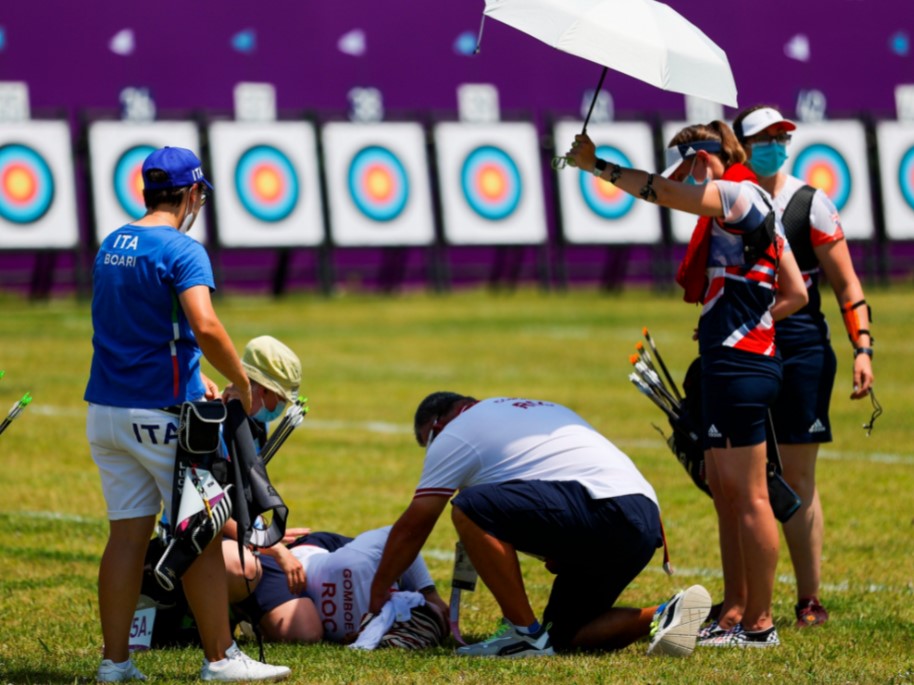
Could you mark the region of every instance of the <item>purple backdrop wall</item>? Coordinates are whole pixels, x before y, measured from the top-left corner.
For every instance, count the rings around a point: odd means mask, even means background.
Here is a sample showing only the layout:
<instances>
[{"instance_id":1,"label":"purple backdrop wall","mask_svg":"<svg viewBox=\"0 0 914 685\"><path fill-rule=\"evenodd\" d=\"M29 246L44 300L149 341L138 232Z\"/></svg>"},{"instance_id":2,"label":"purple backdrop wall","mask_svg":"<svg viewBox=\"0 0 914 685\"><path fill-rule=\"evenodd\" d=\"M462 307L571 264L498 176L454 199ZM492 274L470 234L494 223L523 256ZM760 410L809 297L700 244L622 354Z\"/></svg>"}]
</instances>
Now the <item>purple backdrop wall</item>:
<instances>
[{"instance_id":1,"label":"purple backdrop wall","mask_svg":"<svg viewBox=\"0 0 914 685\"><path fill-rule=\"evenodd\" d=\"M471 55L484 0L453 2L353 0L276 0L260 3L238 0L161 0L155 3L125 3L121 0L93 0L84 4L59 0L6 1L0 16L0 80L23 80L29 84L33 113L64 112L75 122L85 110L118 110L120 92L128 86L149 88L160 112L196 110L230 111L233 87L238 81L268 81L276 85L280 110L343 114L348 108L347 93L354 87L374 87L381 90L388 113L453 113L456 109L456 87L462 83L492 83L498 87L503 111L525 113L542 122L544 114L577 115L585 91L595 86L600 67L557 51L496 21L487 21L481 54ZM826 95L830 117L869 113L878 118L895 118L894 88L901 83L914 82L914 17L909 0L773 0L763 3L747 0L671 0L669 4L702 29L728 53L743 107L759 102L773 103L793 115L799 92L815 88ZM624 118L656 113L665 118L681 119L685 114L682 96L661 91L620 74L610 73L604 86L613 96L616 112Z\"/></svg>"},{"instance_id":2,"label":"purple backdrop wall","mask_svg":"<svg viewBox=\"0 0 914 685\"><path fill-rule=\"evenodd\" d=\"M576 113L583 90L594 87L599 68L554 50L497 22L487 21L481 54L467 57L454 49L461 33L476 34L484 1L372 0L275 0L259 3L243 0L164 0L142 3L102 0L80 3L57 0L6 1L0 17L0 79L28 81L34 108L117 108L119 91L126 86L148 86L161 109L230 108L233 84L244 79L276 83L280 108L346 109L346 92L355 85L381 88L389 110L455 109L455 87L461 82L490 82L498 86L504 108ZM799 90L815 88L825 93L831 113L875 112L878 116L894 116L894 85L914 81L914 55L910 46L914 22L909 0L769 0L763 3L747 0L674 0L667 3L695 23L728 53L742 105L773 101L792 113ZM619 111L659 111L682 115L682 96L662 92L623 75L611 74L606 83ZM352 53L359 53L359 30L364 34L364 52L358 56L340 51L338 41L349 34ZM133 32L133 51L127 34L122 35L121 55L109 49L112 38L126 29ZM794 59L784 54L786 45L793 45ZM796 59L803 56L804 35L809 60Z\"/></svg>"}]
</instances>

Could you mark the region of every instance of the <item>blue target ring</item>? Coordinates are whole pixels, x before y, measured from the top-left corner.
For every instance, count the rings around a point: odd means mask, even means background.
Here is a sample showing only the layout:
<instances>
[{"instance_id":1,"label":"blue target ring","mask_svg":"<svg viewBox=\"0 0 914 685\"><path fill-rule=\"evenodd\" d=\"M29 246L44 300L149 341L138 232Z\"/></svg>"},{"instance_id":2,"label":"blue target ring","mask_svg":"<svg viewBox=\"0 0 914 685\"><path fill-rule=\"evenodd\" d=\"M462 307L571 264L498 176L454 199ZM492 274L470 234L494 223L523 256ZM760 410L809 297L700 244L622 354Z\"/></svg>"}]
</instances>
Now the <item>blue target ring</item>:
<instances>
[{"instance_id":1,"label":"blue target ring","mask_svg":"<svg viewBox=\"0 0 914 685\"><path fill-rule=\"evenodd\" d=\"M124 212L133 219L141 218L146 212L145 202L143 196L144 185L142 175L142 167L145 159L157 148L151 145L145 144L133 146L122 153L115 165L113 175L113 185L115 196Z\"/></svg>"},{"instance_id":2,"label":"blue target ring","mask_svg":"<svg viewBox=\"0 0 914 685\"><path fill-rule=\"evenodd\" d=\"M635 198L609 182L596 177L592 173L580 172L579 177L579 185L582 196L589 209L602 218L612 220L620 219L630 211L635 202ZM634 166L629 158L618 148L610 146L601 146L596 149L596 156L607 161L609 165L616 164L630 169Z\"/></svg>"},{"instance_id":3,"label":"blue target ring","mask_svg":"<svg viewBox=\"0 0 914 685\"><path fill-rule=\"evenodd\" d=\"M278 149L269 145L257 145L244 152L237 163L235 171L235 186L237 195L243 207L255 218L265 222L278 222L288 217L296 207L299 196L299 184L297 172L288 157Z\"/></svg>"},{"instance_id":4,"label":"blue target ring","mask_svg":"<svg viewBox=\"0 0 914 685\"><path fill-rule=\"evenodd\" d=\"M53 202L55 189L54 180L50 167L42 155L32 148L23 144L9 144L0 147L0 217L14 224L27 224L36 222L46 214Z\"/></svg>"},{"instance_id":5,"label":"blue target ring","mask_svg":"<svg viewBox=\"0 0 914 685\"><path fill-rule=\"evenodd\" d=\"M914 147L910 147L904 154L899 165L898 176L899 187L905 200L912 209L914 209Z\"/></svg>"},{"instance_id":6,"label":"blue target ring","mask_svg":"<svg viewBox=\"0 0 914 685\"><path fill-rule=\"evenodd\" d=\"M843 209L847 202L852 188L852 176L848 165L842 154L832 146L822 143L806 146L795 158L791 174L801 179L807 184L823 190L834 203L839 211Z\"/></svg>"},{"instance_id":7,"label":"blue target ring","mask_svg":"<svg viewBox=\"0 0 914 685\"><path fill-rule=\"evenodd\" d=\"M402 213L409 199L410 185L406 169L398 157L388 149L380 146L369 146L362 149L353 157L348 174L348 184L350 195L357 209L370 219L379 222L386 222L394 220Z\"/></svg>"},{"instance_id":8,"label":"blue target ring","mask_svg":"<svg viewBox=\"0 0 914 685\"><path fill-rule=\"evenodd\" d=\"M483 218L494 221L506 219L515 211L522 197L522 179L518 167L510 155L500 148L485 144L473 150L466 157L461 170L461 187L466 201L471 209Z\"/></svg>"}]
</instances>

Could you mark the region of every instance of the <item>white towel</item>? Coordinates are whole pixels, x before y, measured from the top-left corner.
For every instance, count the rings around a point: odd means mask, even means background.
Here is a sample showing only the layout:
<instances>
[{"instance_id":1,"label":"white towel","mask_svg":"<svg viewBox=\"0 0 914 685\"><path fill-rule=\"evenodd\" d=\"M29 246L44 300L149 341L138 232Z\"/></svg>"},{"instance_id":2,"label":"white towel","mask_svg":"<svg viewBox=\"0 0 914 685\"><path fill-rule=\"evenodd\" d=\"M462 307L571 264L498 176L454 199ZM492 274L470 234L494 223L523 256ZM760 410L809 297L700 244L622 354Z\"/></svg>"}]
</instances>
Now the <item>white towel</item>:
<instances>
[{"instance_id":1,"label":"white towel","mask_svg":"<svg viewBox=\"0 0 914 685\"><path fill-rule=\"evenodd\" d=\"M391 594L390 598L384 605L380 613L374 617L362 631L356 641L348 647L355 649L373 650L377 647L383 637L395 622L403 622L411 619L411 608L424 605L426 601L424 596L420 592L404 591L399 591Z\"/></svg>"}]
</instances>

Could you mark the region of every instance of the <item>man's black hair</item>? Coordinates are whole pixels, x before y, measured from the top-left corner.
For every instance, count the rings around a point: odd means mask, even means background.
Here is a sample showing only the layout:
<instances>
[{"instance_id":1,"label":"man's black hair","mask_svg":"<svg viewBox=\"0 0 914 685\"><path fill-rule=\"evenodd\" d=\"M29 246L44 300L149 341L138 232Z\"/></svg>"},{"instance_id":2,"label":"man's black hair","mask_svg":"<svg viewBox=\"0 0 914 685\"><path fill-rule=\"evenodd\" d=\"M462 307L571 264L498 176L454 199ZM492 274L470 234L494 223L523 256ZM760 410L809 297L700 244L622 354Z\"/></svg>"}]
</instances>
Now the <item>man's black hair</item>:
<instances>
[{"instance_id":1,"label":"man's black hair","mask_svg":"<svg viewBox=\"0 0 914 685\"><path fill-rule=\"evenodd\" d=\"M154 209L161 205L166 205L177 207L181 205L190 186L175 188L167 188L155 190L149 190L144 188L143 193L145 207L148 209ZM160 169L150 169L145 172L151 181L158 183L167 181L169 177L168 173Z\"/></svg>"},{"instance_id":2,"label":"man's black hair","mask_svg":"<svg viewBox=\"0 0 914 685\"><path fill-rule=\"evenodd\" d=\"M431 394L421 401L416 410L414 421L414 431L417 442L421 445L420 432L420 427L432 420L445 415L453 406L456 402L466 399L473 399L457 393L448 391L438 391Z\"/></svg>"}]
</instances>

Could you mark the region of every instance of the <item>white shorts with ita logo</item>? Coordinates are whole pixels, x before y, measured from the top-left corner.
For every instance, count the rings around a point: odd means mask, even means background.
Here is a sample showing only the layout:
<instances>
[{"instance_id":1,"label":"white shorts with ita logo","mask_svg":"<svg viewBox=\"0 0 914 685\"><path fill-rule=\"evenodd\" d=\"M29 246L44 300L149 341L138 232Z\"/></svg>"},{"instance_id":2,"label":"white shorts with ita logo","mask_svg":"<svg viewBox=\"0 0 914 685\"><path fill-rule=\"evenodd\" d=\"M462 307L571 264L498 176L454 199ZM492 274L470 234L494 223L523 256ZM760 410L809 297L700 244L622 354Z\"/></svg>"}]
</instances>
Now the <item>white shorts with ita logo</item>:
<instances>
[{"instance_id":1,"label":"white shorts with ita logo","mask_svg":"<svg viewBox=\"0 0 914 685\"><path fill-rule=\"evenodd\" d=\"M87 418L87 434L92 457L99 470L109 520L118 520L154 516L160 512L164 501L164 512L170 512L171 507L177 443L178 417L162 410L115 407L89 404Z\"/></svg>"}]
</instances>

